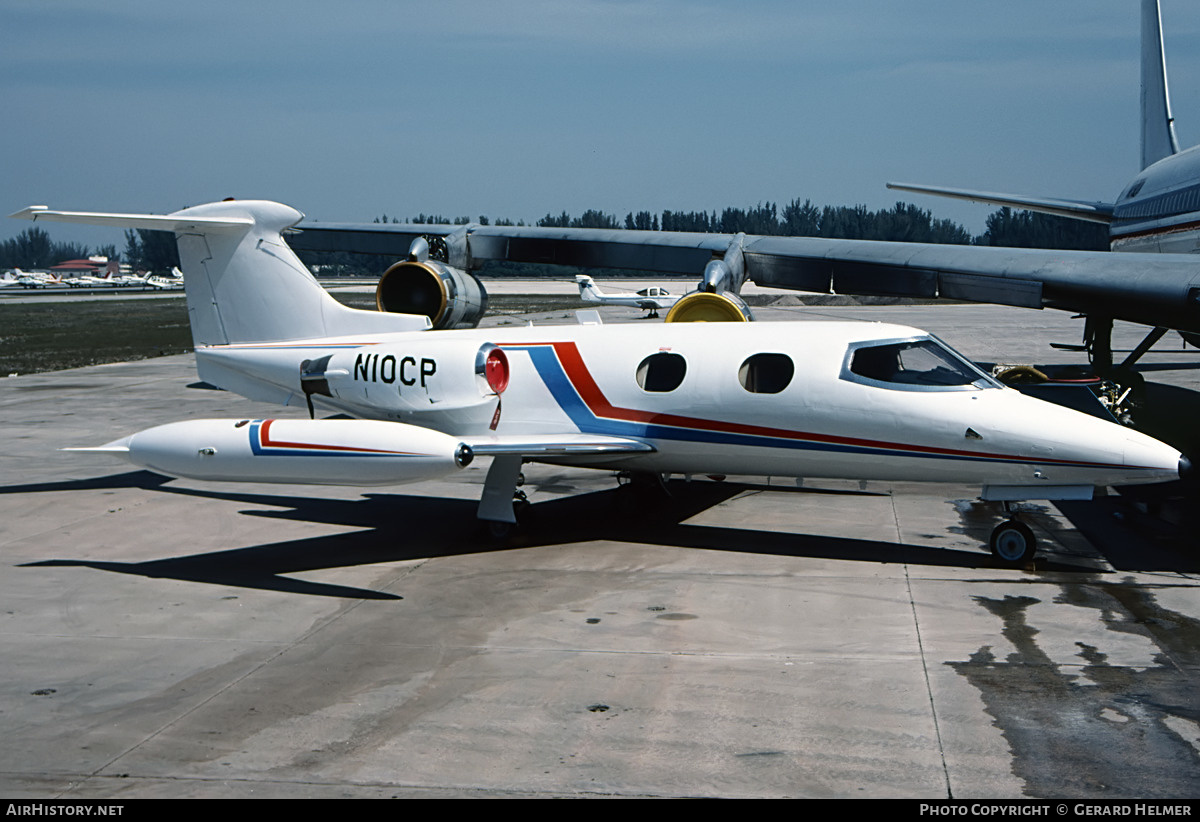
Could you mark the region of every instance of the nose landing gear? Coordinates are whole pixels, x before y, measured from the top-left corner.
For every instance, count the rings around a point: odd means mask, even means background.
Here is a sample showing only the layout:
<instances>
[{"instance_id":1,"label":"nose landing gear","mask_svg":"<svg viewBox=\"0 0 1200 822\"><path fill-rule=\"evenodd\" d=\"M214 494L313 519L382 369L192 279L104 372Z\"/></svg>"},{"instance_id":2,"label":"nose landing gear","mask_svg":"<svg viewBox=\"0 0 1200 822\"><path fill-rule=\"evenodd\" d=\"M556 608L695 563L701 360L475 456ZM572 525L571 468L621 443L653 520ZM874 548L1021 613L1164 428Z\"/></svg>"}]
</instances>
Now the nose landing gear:
<instances>
[{"instance_id":1,"label":"nose landing gear","mask_svg":"<svg viewBox=\"0 0 1200 822\"><path fill-rule=\"evenodd\" d=\"M1013 567L1023 566L1033 557L1037 548L1035 536L1029 527L1015 518L1011 518L1002 522L993 529L989 541L989 546L992 553L1000 562Z\"/></svg>"}]
</instances>

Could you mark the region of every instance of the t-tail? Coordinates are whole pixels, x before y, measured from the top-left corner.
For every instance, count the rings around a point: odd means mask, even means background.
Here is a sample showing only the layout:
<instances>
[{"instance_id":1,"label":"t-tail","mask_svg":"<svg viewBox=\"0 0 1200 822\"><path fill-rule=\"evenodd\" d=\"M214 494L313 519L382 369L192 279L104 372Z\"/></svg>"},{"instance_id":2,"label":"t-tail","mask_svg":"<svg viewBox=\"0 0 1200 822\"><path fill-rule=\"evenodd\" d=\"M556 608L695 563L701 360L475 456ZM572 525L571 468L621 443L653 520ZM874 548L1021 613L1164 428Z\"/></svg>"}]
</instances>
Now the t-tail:
<instances>
[{"instance_id":1,"label":"t-tail","mask_svg":"<svg viewBox=\"0 0 1200 822\"><path fill-rule=\"evenodd\" d=\"M50 211L46 206L31 206L11 216L30 220L94 224L126 228L173 231L177 241L194 344L199 347L245 343L278 342L429 329L430 322L423 316L357 310L344 306L328 294L284 241L282 233L304 218L302 213L288 206L268 201L232 200L192 207L166 215Z\"/></svg>"},{"instance_id":2,"label":"t-tail","mask_svg":"<svg viewBox=\"0 0 1200 822\"><path fill-rule=\"evenodd\" d=\"M1156 163L1179 152L1169 98L1159 0L1142 0L1141 15L1141 90L1140 94L1141 142L1141 166L1143 170ZM1033 196L903 183L887 183L889 189L919 193L1029 210L1086 221L1107 224L1113 223L1115 204L1107 202Z\"/></svg>"}]
</instances>

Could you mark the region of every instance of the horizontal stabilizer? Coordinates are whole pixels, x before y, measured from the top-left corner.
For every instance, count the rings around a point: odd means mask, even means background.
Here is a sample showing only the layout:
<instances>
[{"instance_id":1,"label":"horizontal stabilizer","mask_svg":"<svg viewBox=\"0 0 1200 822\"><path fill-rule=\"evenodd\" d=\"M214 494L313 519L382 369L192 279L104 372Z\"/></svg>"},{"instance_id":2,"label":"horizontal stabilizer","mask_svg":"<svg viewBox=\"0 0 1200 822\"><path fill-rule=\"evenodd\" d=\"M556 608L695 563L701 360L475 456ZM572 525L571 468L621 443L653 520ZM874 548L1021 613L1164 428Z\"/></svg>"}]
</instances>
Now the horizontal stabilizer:
<instances>
[{"instance_id":1,"label":"horizontal stabilizer","mask_svg":"<svg viewBox=\"0 0 1200 822\"><path fill-rule=\"evenodd\" d=\"M887 187L891 189L1011 207L1097 223L1108 224L1112 222L1114 205L1106 202L1036 197L901 183L887 183Z\"/></svg>"},{"instance_id":2,"label":"horizontal stabilizer","mask_svg":"<svg viewBox=\"0 0 1200 822\"><path fill-rule=\"evenodd\" d=\"M35 221L48 221L179 232L203 227L208 232L227 230L245 230L254 224L253 218L232 216L218 218L194 216L183 217L171 215L133 214L94 212L77 212L52 210L43 205L32 205L8 216L14 218Z\"/></svg>"}]
</instances>

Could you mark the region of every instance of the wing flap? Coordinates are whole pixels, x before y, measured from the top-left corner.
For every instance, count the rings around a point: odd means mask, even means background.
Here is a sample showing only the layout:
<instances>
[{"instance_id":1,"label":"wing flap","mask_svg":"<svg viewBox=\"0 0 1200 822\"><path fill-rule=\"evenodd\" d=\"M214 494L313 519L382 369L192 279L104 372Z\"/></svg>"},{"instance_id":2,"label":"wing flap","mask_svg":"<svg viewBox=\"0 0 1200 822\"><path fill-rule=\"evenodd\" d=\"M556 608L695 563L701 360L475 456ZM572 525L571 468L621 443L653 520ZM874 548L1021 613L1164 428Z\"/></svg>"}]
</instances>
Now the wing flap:
<instances>
[{"instance_id":1,"label":"wing flap","mask_svg":"<svg viewBox=\"0 0 1200 822\"><path fill-rule=\"evenodd\" d=\"M939 296L944 299L996 304L1038 309L1043 308L1042 284L1036 281L1013 278L999 278L954 272L942 272L939 276Z\"/></svg>"}]
</instances>

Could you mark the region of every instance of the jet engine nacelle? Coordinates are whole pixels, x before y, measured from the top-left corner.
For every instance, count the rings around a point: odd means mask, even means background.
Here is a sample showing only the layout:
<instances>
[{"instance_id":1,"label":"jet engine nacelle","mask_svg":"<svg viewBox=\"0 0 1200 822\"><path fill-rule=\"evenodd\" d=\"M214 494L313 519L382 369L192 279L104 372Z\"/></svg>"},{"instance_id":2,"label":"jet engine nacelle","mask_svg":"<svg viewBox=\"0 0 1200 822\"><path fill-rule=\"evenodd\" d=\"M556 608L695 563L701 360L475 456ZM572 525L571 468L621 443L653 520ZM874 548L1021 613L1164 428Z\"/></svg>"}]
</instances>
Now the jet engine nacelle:
<instances>
[{"instance_id":1,"label":"jet engine nacelle","mask_svg":"<svg viewBox=\"0 0 1200 822\"><path fill-rule=\"evenodd\" d=\"M434 336L414 335L411 343L365 346L304 362L301 366L301 386L307 396L321 395L336 398L340 405L362 410L363 415L379 416L441 430L484 431L492 421L498 405L498 398L508 385L509 363L504 351L491 343L480 345L477 341L442 339Z\"/></svg>"},{"instance_id":2,"label":"jet engine nacelle","mask_svg":"<svg viewBox=\"0 0 1200 822\"><path fill-rule=\"evenodd\" d=\"M474 456L469 446L445 434L399 423L368 420L259 420L201 419L169 424L148 429L94 450L120 453L134 464L162 474L206 480L357 485L385 485L441 478L469 464Z\"/></svg>"},{"instance_id":3,"label":"jet engine nacelle","mask_svg":"<svg viewBox=\"0 0 1200 822\"><path fill-rule=\"evenodd\" d=\"M731 291L719 291L715 292L699 290L683 295L672 307L665 318L665 322L746 322L754 320L748 305L743 301L739 295Z\"/></svg>"},{"instance_id":4,"label":"jet engine nacelle","mask_svg":"<svg viewBox=\"0 0 1200 822\"><path fill-rule=\"evenodd\" d=\"M474 275L435 260L401 260L386 270L377 284L376 297L377 308L381 311L429 316L433 329L475 328L487 309L487 294L481 283Z\"/></svg>"}]
</instances>

